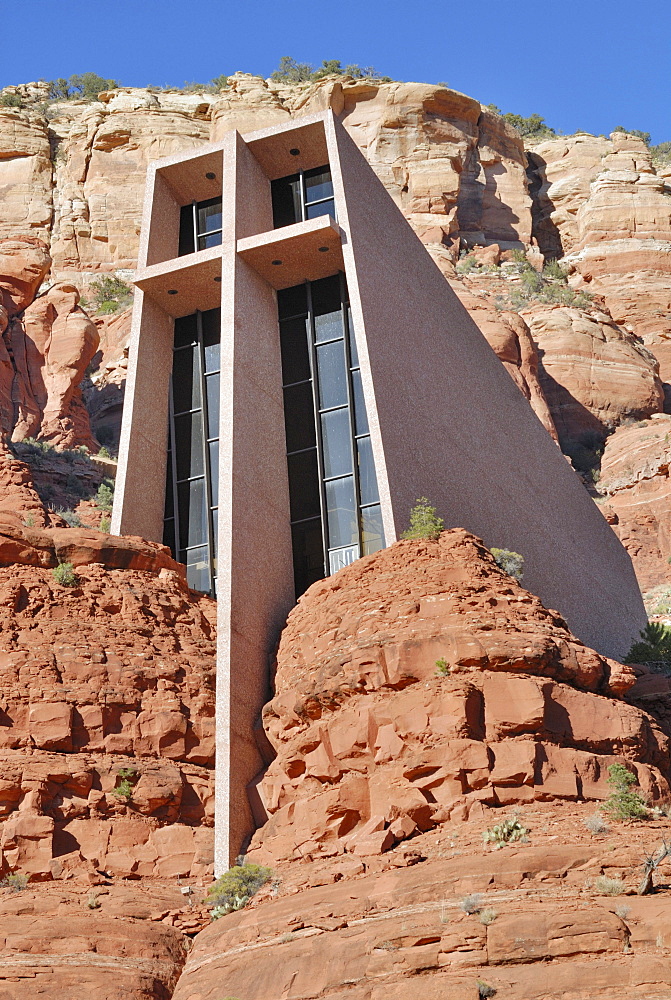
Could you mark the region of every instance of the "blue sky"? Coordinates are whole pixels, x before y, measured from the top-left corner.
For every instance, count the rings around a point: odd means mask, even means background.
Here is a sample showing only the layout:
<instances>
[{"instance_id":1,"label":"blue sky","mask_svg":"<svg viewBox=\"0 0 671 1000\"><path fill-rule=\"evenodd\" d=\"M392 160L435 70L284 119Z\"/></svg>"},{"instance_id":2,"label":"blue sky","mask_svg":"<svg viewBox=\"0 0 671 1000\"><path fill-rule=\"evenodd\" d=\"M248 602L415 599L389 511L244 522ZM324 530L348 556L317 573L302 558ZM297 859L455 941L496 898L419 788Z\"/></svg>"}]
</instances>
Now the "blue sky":
<instances>
[{"instance_id":1,"label":"blue sky","mask_svg":"<svg viewBox=\"0 0 671 1000\"><path fill-rule=\"evenodd\" d=\"M329 4L315 0L121 0L110 2L71 0L56 5L52 0L0 0L0 21L5 42L0 63L0 86L91 71L129 85L201 82L239 70L269 75L283 54L315 65L328 58L371 66L396 79L446 83L480 100L526 116L537 111L556 129L568 133L579 129L608 134L617 124L650 132L654 143L671 140L669 93L671 57L671 19L667 0L565 0L561 3L523 0L461 0L340 0Z\"/></svg>"}]
</instances>

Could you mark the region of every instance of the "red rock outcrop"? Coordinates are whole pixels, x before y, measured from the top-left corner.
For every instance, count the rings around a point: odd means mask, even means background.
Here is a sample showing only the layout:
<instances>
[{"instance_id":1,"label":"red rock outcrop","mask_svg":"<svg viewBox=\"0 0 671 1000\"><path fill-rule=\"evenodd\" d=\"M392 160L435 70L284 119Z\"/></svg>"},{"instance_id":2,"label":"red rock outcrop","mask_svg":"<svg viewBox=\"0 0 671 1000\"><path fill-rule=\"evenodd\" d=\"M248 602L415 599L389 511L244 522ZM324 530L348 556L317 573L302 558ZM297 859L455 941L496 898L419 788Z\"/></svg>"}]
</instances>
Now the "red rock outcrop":
<instances>
[{"instance_id":1,"label":"red rock outcrop","mask_svg":"<svg viewBox=\"0 0 671 1000\"><path fill-rule=\"evenodd\" d=\"M654 797L667 795L668 739L648 716L620 700L637 679L630 669L603 658L574 639L562 619L500 570L481 543L462 529L444 532L437 541L400 542L311 587L290 615L278 651L275 698L264 709L264 728L278 755L256 788L270 819L251 842L250 858L264 862L306 856L377 854L422 831L503 805L537 800L605 798L607 767L622 755L634 763L642 785Z\"/></svg>"}]
</instances>

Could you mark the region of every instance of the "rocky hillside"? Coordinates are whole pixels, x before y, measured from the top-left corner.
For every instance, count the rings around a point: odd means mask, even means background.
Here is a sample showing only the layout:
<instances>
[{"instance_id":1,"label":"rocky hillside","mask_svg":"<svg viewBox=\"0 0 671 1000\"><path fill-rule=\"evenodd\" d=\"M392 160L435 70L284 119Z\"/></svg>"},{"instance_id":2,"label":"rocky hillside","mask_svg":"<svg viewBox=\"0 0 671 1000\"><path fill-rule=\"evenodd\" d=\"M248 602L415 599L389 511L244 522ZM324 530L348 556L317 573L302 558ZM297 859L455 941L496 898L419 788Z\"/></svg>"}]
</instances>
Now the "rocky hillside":
<instances>
[{"instance_id":1,"label":"rocky hillside","mask_svg":"<svg viewBox=\"0 0 671 1000\"><path fill-rule=\"evenodd\" d=\"M671 168L657 165L641 139L617 131L608 138L580 134L527 144L501 116L471 98L441 86L328 77L314 83L285 84L237 73L220 93L190 93L121 89L100 94L98 101L50 101L42 83L10 88L24 107L0 106L0 183L2 191L0 277L6 307L5 360L0 359L0 416L3 432L18 440L31 435L64 447L93 442L81 400L88 409L94 439L113 444L119 430L130 316L122 300L102 303L92 288L104 273L128 281L136 260L145 169L151 159L216 140L231 128L246 132L329 106L334 109L463 301L550 433L557 439L599 502L630 552L645 588L671 583L671 536L666 528L666 444L662 436L647 456L656 470L652 484L633 461L631 482L611 491L606 457L631 438L630 426L663 412L671 370ZM561 270L539 276L544 261L561 260ZM19 288L14 280L23 260L31 273ZM601 455L608 439L601 487Z\"/></svg>"}]
</instances>

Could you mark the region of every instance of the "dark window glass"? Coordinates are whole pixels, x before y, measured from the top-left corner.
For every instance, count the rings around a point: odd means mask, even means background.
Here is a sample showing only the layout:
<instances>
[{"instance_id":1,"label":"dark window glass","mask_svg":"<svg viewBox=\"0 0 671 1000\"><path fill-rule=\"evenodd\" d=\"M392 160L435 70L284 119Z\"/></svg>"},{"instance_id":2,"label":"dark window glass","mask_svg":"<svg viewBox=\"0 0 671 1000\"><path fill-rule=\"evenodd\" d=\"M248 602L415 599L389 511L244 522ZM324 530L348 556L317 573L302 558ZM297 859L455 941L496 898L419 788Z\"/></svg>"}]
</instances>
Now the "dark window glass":
<instances>
[{"instance_id":1,"label":"dark window glass","mask_svg":"<svg viewBox=\"0 0 671 1000\"><path fill-rule=\"evenodd\" d=\"M193 205L190 204L181 208L180 213L180 225L178 255L181 256L187 254L193 253L195 249L194 238L194 220Z\"/></svg>"},{"instance_id":2,"label":"dark window glass","mask_svg":"<svg viewBox=\"0 0 671 1000\"><path fill-rule=\"evenodd\" d=\"M220 368L220 328L221 322L220 309L213 309L202 314L202 322L205 368L205 372L217 372Z\"/></svg>"},{"instance_id":3,"label":"dark window glass","mask_svg":"<svg viewBox=\"0 0 671 1000\"><path fill-rule=\"evenodd\" d=\"M315 446L316 442L316 437L313 396L311 382L297 384L284 389L285 428L287 452L292 452Z\"/></svg>"},{"instance_id":4,"label":"dark window glass","mask_svg":"<svg viewBox=\"0 0 671 1000\"><path fill-rule=\"evenodd\" d=\"M186 348L175 352L173 360L173 405L175 413L181 413L188 410L197 409L201 407L200 388L199 355L197 349Z\"/></svg>"},{"instance_id":5,"label":"dark window glass","mask_svg":"<svg viewBox=\"0 0 671 1000\"><path fill-rule=\"evenodd\" d=\"M169 449L167 456L166 484L165 497L165 517L170 518L174 517L174 493L172 467L172 455Z\"/></svg>"},{"instance_id":6,"label":"dark window glass","mask_svg":"<svg viewBox=\"0 0 671 1000\"><path fill-rule=\"evenodd\" d=\"M296 318L280 322L280 329L283 382L285 385L309 379L310 375L310 366L307 335L307 318Z\"/></svg>"},{"instance_id":7,"label":"dark window glass","mask_svg":"<svg viewBox=\"0 0 671 1000\"><path fill-rule=\"evenodd\" d=\"M328 528L328 541L329 549L358 543L359 533L357 521L353 477L345 478L331 481L326 483L326 497Z\"/></svg>"},{"instance_id":8,"label":"dark window glass","mask_svg":"<svg viewBox=\"0 0 671 1000\"><path fill-rule=\"evenodd\" d=\"M302 520L320 515L320 497L317 458L317 453L314 449L310 451L288 456L288 464L290 495L290 515L292 521Z\"/></svg>"},{"instance_id":9,"label":"dark window glass","mask_svg":"<svg viewBox=\"0 0 671 1000\"><path fill-rule=\"evenodd\" d=\"M180 548L184 549L190 546L204 544L207 540L207 515L205 497L205 484L204 477L190 482L179 483L177 487L178 497Z\"/></svg>"},{"instance_id":10,"label":"dark window glass","mask_svg":"<svg viewBox=\"0 0 671 1000\"><path fill-rule=\"evenodd\" d=\"M305 180L306 198L306 202L309 203L319 200L332 197L333 191L330 169L327 167L306 172L304 176Z\"/></svg>"},{"instance_id":11,"label":"dark window glass","mask_svg":"<svg viewBox=\"0 0 671 1000\"><path fill-rule=\"evenodd\" d=\"M198 251L220 245L222 241L222 235L221 231L216 233L208 234L198 237Z\"/></svg>"},{"instance_id":12,"label":"dark window glass","mask_svg":"<svg viewBox=\"0 0 671 1000\"><path fill-rule=\"evenodd\" d=\"M384 533L380 505L364 508L361 513L362 527L362 539L363 555L370 554L384 547Z\"/></svg>"},{"instance_id":13,"label":"dark window glass","mask_svg":"<svg viewBox=\"0 0 671 1000\"><path fill-rule=\"evenodd\" d=\"M355 431L357 435L362 434L367 434L369 430L368 422L364 399L360 370L356 370L351 372L355 423Z\"/></svg>"},{"instance_id":14,"label":"dark window glass","mask_svg":"<svg viewBox=\"0 0 671 1000\"><path fill-rule=\"evenodd\" d=\"M333 218L335 215L335 205L333 199L306 206L306 215L307 219L311 219L329 214Z\"/></svg>"},{"instance_id":15,"label":"dark window glass","mask_svg":"<svg viewBox=\"0 0 671 1000\"><path fill-rule=\"evenodd\" d=\"M205 592L209 591L211 587L210 567L207 546L203 546L198 548L189 550L185 554L187 583L190 587L197 590Z\"/></svg>"},{"instance_id":16,"label":"dark window glass","mask_svg":"<svg viewBox=\"0 0 671 1000\"><path fill-rule=\"evenodd\" d=\"M219 461L219 441L210 442L208 446L209 450L210 472L211 491L212 503L214 505L218 504Z\"/></svg>"},{"instance_id":17,"label":"dark window glass","mask_svg":"<svg viewBox=\"0 0 671 1000\"><path fill-rule=\"evenodd\" d=\"M321 422L324 462L324 475L327 479L333 477L346 475L352 472L352 449L351 434L348 408L322 413Z\"/></svg>"},{"instance_id":18,"label":"dark window glass","mask_svg":"<svg viewBox=\"0 0 671 1000\"><path fill-rule=\"evenodd\" d=\"M273 222L274 228L279 228L302 221L301 208L300 181L298 174L271 182L271 191L273 211Z\"/></svg>"},{"instance_id":19,"label":"dark window glass","mask_svg":"<svg viewBox=\"0 0 671 1000\"><path fill-rule=\"evenodd\" d=\"M379 497L375 468L370 437L365 437L357 440L359 472L360 501L362 505L377 502Z\"/></svg>"},{"instance_id":20,"label":"dark window glass","mask_svg":"<svg viewBox=\"0 0 671 1000\"><path fill-rule=\"evenodd\" d=\"M279 316L280 320L299 315L307 316L307 287L303 284L278 291L277 295Z\"/></svg>"},{"instance_id":21,"label":"dark window glass","mask_svg":"<svg viewBox=\"0 0 671 1000\"><path fill-rule=\"evenodd\" d=\"M202 413L198 412L176 416L174 420L175 430L175 450L178 481L204 474L204 463Z\"/></svg>"},{"instance_id":22,"label":"dark window glass","mask_svg":"<svg viewBox=\"0 0 671 1000\"><path fill-rule=\"evenodd\" d=\"M316 317L326 314L341 311L340 284L339 276L335 276L319 280L311 283L312 306Z\"/></svg>"},{"instance_id":23,"label":"dark window glass","mask_svg":"<svg viewBox=\"0 0 671 1000\"><path fill-rule=\"evenodd\" d=\"M347 377L344 348L344 340L333 342L319 345L316 349L319 392L319 405L321 409L325 409L348 404L347 388Z\"/></svg>"},{"instance_id":24,"label":"dark window glass","mask_svg":"<svg viewBox=\"0 0 671 1000\"><path fill-rule=\"evenodd\" d=\"M177 319L174 326L174 345L175 349L190 345L197 343L197 316L195 314Z\"/></svg>"},{"instance_id":25,"label":"dark window glass","mask_svg":"<svg viewBox=\"0 0 671 1000\"><path fill-rule=\"evenodd\" d=\"M220 377L218 373L212 375L206 376L205 380L208 412L207 417L208 422L207 435L208 438L219 438L220 394Z\"/></svg>"},{"instance_id":26,"label":"dark window glass","mask_svg":"<svg viewBox=\"0 0 671 1000\"><path fill-rule=\"evenodd\" d=\"M215 506L211 512L213 534L212 539L213 548L214 568L216 574L216 565L218 549L218 510Z\"/></svg>"},{"instance_id":27,"label":"dark window glass","mask_svg":"<svg viewBox=\"0 0 671 1000\"><path fill-rule=\"evenodd\" d=\"M296 594L297 598L313 583L325 576L321 518L313 520L292 526L294 573Z\"/></svg>"},{"instance_id":28,"label":"dark window glass","mask_svg":"<svg viewBox=\"0 0 671 1000\"><path fill-rule=\"evenodd\" d=\"M347 318L349 334L350 361L351 367L355 368L359 366L358 350L351 314L351 309L348 305L347 310Z\"/></svg>"},{"instance_id":29,"label":"dark window glass","mask_svg":"<svg viewBox=\"0 0 671 1000\"><path fill-rule=\"evenodd\" d=\"M211 199L197 204L198 235L202 235L206 233L210 233L216 230L221 230L222 226L222 202L220 198Z\"/></svg>"},{"instance_id":30,"label":"dark window glass","mask_svg":"<svg viewBox=\"0 0 671 1000\"><path fill-rule=\"evenodd\" d=\"M164 521L163 544L169 547L173 553L176 551L175 530L175 523L174 518L169 518Z\"/></svg>"}]
</instances>

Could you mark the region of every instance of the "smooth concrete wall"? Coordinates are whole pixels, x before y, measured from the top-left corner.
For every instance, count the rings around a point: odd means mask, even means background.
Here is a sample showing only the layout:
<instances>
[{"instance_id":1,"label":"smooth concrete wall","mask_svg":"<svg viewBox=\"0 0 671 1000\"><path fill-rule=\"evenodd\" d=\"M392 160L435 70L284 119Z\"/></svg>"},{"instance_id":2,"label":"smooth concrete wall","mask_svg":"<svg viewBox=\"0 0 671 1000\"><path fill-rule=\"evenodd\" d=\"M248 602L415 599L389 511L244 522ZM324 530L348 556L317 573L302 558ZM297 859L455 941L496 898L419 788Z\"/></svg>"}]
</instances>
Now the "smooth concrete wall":
<instances>
[{"instance_id":1,"label":"smooth concrete wall","mask_svg":"<svg viewBox=\"0 0 671 1000\"><path fill-rule=\"evenodd\" d=\"M114 503L110 530L113 535L139 535L150 540L162 542L163 528L169 399L169 384L172 367L173 319L139 289L135 293L129 351L129 363L124 402Z\"/></svg>"},{"instance_id":2,"label":"smooth concrete wall","mask_svg":"<svg viewBox=\"0 0 671 1000\"><path fill-rule=\"evenodd\" d=\"M327 132L337 197L339 223L347 234L343 249L365 391L383 504L386 508L387 544L407 527L410 510L419 496L429 497L448 526L463 526L482 538L487 545L511 548L525 556L524 583L551 608L559 610L577 636L604 654L621 658L647 620L629 556L540 422L342 125L331 117Z\"/></svg>"},{"instance_id":3,"label":"smooth concrete wall","mask_svg":"<svg viewBox=\"0 0 671 1000\"><path fill-rule=\"evenodd\" d=\"M140 253L138 257L138 269L178 257L179 246L180 206L174 193L160 171L152 171L148 179L152 191L148 190L143 213L143 223L142 234L146 233L146 238L141 241ZM146 225L144 217L148 211L150 215Z\"/></svg>"},{"instance_id":4,"label":"smooth concrete wall","mask_svg":"<svg viewBox=\"0 0 671 1000\"><path fill-rule=\"evenodd\" d=\"M217 676L215 869L219 873L231 865L255 828L247 787L265 765L254 737L254 726L269 695L270 656L294 597L281 370L276 298L273 289L236 254L236 240L266 224L271 195L268 181L237 133L230 133L225 151L222 262L222 330L218 574L218 653Z\"/></svg>"}]
</instances>

